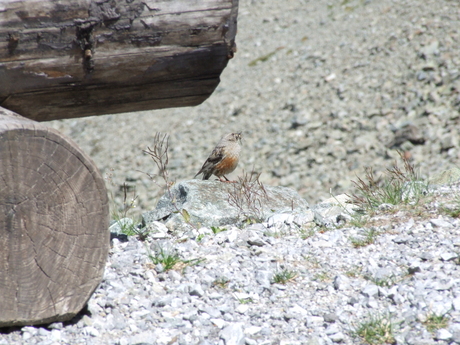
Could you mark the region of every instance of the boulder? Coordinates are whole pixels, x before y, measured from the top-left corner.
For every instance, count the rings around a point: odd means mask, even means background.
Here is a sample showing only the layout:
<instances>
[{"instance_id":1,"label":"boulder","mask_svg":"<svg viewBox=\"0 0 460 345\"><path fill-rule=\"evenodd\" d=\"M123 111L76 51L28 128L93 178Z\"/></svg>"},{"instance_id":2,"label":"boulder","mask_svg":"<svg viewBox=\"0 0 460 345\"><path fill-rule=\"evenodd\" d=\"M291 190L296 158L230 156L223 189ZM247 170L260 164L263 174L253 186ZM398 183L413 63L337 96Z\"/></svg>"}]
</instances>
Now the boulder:
<instances>
[{"instance_id":1,"label":"boulder","mask_svg":"<svg viewBox=\"0 0 460 345\"><path fill-rule=\"evenodd\" d=\"M309 208L307 201L300 197L296 191L283 187L264 186L257 181L249 182L224 183L219 181L201 180L188 180L176 184L160 198L155 210L143 213L143 225L146 226L155 221L164 221L168 228L172 229L185 223L206 227L219 226L244 222L259 222L276 213L288 212L293 213L305 213Z\"/></svg>"}]
</instances>

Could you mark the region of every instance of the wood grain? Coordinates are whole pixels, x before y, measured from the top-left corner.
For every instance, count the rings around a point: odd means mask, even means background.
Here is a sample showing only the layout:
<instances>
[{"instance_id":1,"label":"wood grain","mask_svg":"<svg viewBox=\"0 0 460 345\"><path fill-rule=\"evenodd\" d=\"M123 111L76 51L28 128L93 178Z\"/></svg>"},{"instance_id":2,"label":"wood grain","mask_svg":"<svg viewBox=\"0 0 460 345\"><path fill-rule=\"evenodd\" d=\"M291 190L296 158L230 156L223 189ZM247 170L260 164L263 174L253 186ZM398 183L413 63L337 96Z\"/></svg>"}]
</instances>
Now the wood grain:
<instances>
[{"instance_id":1,"label":"wood grain","mask_svg":"<svg viewBox=\"0 0 460 345\"><path fill-rule=\"evenodd\" d=\"M0 278L0 326L26 325L68 320L81 310L101 280L109 248L108 215L108 200L104 182L93 162L72 142L56 131L36 122L24 118L0 107Z\"/></svg>"},{"instance_id":2,"label":"wood grain","mask_svg":"<svg viewBox=\"0 0 460 345\"><path fill-rule=\"evenodd\" d=\"M213 91L219 82L219 76L236 50L235 41L238 0L132 0L89 1L83 0L5 0L0 3L0 100L0 106L15 111L26 117L39 121L169 107L196 105L204 101ZM115 97L119 106L112 105ZM51 107L49 99L54 99Z\"/></svg>"}]
</instances>

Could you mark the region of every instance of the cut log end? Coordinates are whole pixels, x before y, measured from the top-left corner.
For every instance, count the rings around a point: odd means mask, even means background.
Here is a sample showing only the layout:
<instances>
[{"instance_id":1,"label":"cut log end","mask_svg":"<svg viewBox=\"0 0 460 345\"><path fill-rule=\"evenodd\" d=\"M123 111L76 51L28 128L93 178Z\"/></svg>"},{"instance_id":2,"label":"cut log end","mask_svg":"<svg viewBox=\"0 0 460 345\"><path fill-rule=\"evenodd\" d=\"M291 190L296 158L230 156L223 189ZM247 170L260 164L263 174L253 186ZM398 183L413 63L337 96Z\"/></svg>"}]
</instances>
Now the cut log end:
<instances>
[{"instance_id":1,"label":"cut log end","mask_svg":"<svg viewBox=\"0 0 460 345\"><path fill-rule=\"evenodd\" d=\"M19 325L27 325L69 320L81 310L101 280L109 248L108 215L108 199L103 179L94 164L76 145L56 131L0 108L0 249L0 296L0 327Z\"/></svg>"}]
</instances>

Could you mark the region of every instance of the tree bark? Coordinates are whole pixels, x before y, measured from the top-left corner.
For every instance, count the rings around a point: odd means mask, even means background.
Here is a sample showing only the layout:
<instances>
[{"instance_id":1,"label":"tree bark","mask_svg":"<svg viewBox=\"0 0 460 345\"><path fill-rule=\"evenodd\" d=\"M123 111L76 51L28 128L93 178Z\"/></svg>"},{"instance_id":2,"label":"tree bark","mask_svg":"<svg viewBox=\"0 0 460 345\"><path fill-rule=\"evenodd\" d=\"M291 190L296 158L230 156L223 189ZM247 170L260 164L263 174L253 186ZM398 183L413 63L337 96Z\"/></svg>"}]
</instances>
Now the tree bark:
<instances>
[{"instance_id":1,"label":"tree bark","mask_svg":"<svg viewBox=\"0 0 460 345\"><path fill-rule=\"evenodd\" d=\"M82 309L101 280L109 248L108 215L108 199L104 182L93 162L72 142L56 131L34 121L29 120L0 107L0 297L0 327L6 326L39 324L70 319Z\"/></svg>"},{"instance_id":2,"label":"tree bark","mask_svg":"<svg viewBox=\"0 0 460 345\"><path fill-rule=\"evenodd\" d=\"M9 109L33 120L40 121L173 107L197 105L209 97L218 84L220 74L235 51L235 40L238 0L102 0L5 0L0 3L0 106Z\"/></svg>"}]
</instances>

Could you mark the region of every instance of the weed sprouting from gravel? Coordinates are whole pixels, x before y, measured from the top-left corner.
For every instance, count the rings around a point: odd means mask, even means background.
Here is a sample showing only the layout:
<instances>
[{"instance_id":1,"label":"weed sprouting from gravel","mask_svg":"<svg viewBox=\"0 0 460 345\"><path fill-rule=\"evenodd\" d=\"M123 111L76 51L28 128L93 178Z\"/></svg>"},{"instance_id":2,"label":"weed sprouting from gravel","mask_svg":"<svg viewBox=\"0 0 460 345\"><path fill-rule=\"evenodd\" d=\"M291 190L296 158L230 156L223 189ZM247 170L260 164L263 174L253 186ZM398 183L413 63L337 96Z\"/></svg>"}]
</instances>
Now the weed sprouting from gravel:
<instances>
[{"instance_id":1,"label":"weed sprouting from gravel","mask_svg":"<svg viewBox=\"0 0 460 345\"><path fill-rule=\"evenodd\" d=\"M118 192L122 192L123 194L121 206L116 202L113 193L109 191L109 198L111 201L111 217L118 226L121 232L122 233L128 236L138 236L140 240L144 240L148 234L143 228L139 228L137 224L139 224L138 219L130 215L131 211L136 208L137 197L135 189L125 183L118 188ZM114 186L112 179L112 174L109 174L105 179L113 186ZM131 196L128 195L132 192Z\"/></svg>"},{"instance_id":2,"label":"weed sprouting from gravel","mask_svg":"<svg viewBox=\"0 0 460 345\"><path fill-rule=\"evenodd\" d=\"M315 229L313 228L300 228L299 230L300 238L304 240L309 238L315 235L316 233Z\"/></svg>"},{"instance_id":3,"label":"weed sprouting from gravel","mask_svg":"<svg viewBox=\"0 0 460 345\"><path fill-rule=\"evenodd\" d=\"M449 205L443 205L440 207L440 211L444 214L445 214L453 218L459 218L460 216L460 195L458 194L457 194Z\"/></svg>"},{"instance_id":4,"label":"weed sprouting from gravel","mask_svg":"<svg viewBox=\"0 0 460 345\"><path fill-rule=\"evenodd\" d=\"M357 189L356 193L351 194L353 203L366 210L371 211L375 211L380 205L385 204L397 205L406 204L417 205L423 197L428 194L428 184L422 181L420 175L416 172L414 167L404 155L399 152L400 157L403 162L403 167L401 170L396 161L392 169L387 169L385 177L376 178L373 169L369 167L365 169L365 178L357 177L357 181L352 181Z\"/></svg>"},{"instance_id":5,"label":"weed sprouting from gravel","mask_svg":"<svg viewBox=\"0 0 460 345\"><path fill-rule=\"evenodd\" d=\"M293 271L285 269L283 270L278 272L274 274L273 278L273 282L277 284L285 284L294 280L299 275L294 271Z\"/></svg>"},{"instance_id":6,"label":"weed sprouting from gravel","mask_svg":"<svg viewBox=\"0 0 460 345\"><path fill-rule=\"evenodd\" d=\"M165 272L172 269L176 270L179 269L183 269L187 266L193 266L199 264L205 260L200 258L195 259L187 260L182 259L179 255L174 249L170 248L157 247L154 253L152 253L148 250L149 253L148 256L152 263L155 265L161 264Z\"/></svg>"},{"instance_id":7,"label":"weed sprouting from gravel","mask_svg":"<svg viewBox=\"0 0 460 345\"><path fill-rule=\"evenodd\" d=\"M350 268L350 269L345 272L345 275L349 277L355 278L360 276L362 272L363 268L360 266L357 265Z\"/></svg>"},{"instance_id":8,"label":"weed sprouting from gravel","mask_svg":"<svg viewBox=\"0 0 460 345\"><path fill-rule=\"evenodd\" d=\"M313 280L324 282L331 281L332 279L330 272L324 270L314 275Z\"/></svg>"},{"instance_id":9,"label":"weed sprouting from gravel","mask_svg":"<svg viewBox=\"0 0 460 345\"><path fill-rule=\"evenodd\" d=\"M352 333L353 337L359 337L366 344L374 345L387 344L395 344L396 342L393 333L393 327L390 315L386 315L382 316L371 316L356 326Z\"/></svg>"},{"instance_id":10,"label":"weed sprouting from gravel","mask_svg":"<svg viewBox=\"0 0 460 345\"><path fill-rule=\"evenodd\" d=\"M427 330L431 333L435 333L438 329L445 328L448 326L449 318L444 314L439 315L432 313L430 313L427 317L423 324Z\"/></svg>"},{"instance_id":11,"label":"weed sprouting from gravel","mask_svg":"<svg viewBox=\"0 0 460 345\"><path fill-rule=\"evenodd\" d=\"M366 246L374 243L376 239L379 234L379 231L374 228L369 228L371 229L365 229L362 236L358 237L350 237L350 240L353 246L353 247L358 248Z\"/></svg>"},{"instance_id":12,"label":"weed sprouting from gravel","mask_svg":"<svg viewBox=\"0 0 460 345\"><path fill-rule=\"evenodd\" d=\"M216 278L212 284L212 286L218 287L223 289L228 287L228 285L230 281L228 278L224 277L218 277L220 278Z\"/></svg>"},{"instance_id":13,"label":"weed sprouting from gravel","mask_svg":"<svg viewBox=\"0 0 460 345\"><path fill-rule=\"evenodd\" d=\"M164 270L167 271L173 269L181 260L180 256L174 251L161 248L157 248L159 249L153 254L151 253L148 255L153 264L156 265L160 264L162 265Z\"/></svg>"},{"instance_id":14,"label":"weed sprouting from gravel","mask_svg":"<svg viewBox=\"0 0 460 345\"><path fill-rule=\"evenodd\" d=\"M398 278L394 275L390 275L390 276L382 278L376 278L368 276L364 276L365 279L370 281L372 282L376 285L382 287L390 287L394 285L398 282Z\"/></svg>"},{"instance_id":15,"label":"weed sprouting from gravel","mask_svg":"<svg viewBox=\"0 0 460 345\"><path fill-rule=\"evenodd\" d=\"M253 298L249 297L244 297L246 298L237 298L238 302L241 304L249 304L254 303L254 302Z\"/></svg>"},{"instance_id":16,"label":"weed sprouting from gravel","mask_svg":"<svg viewBox=\"0 0 460 345\"><path fill-rule=\"evenodd\" d=\"M227 231L227 229L225 228L211 226L211 229L214 234L217 234L221 232Z\"/></svg>"}]
</instances>

